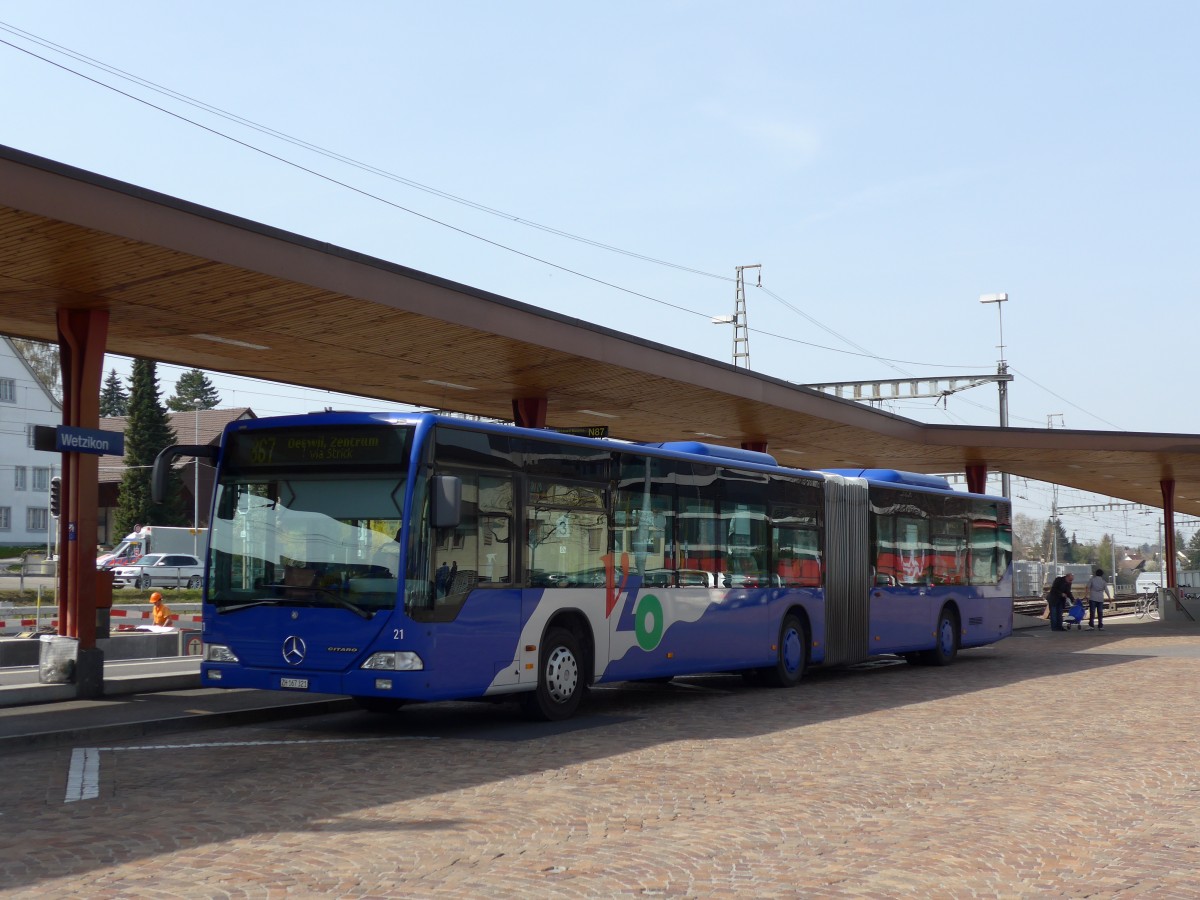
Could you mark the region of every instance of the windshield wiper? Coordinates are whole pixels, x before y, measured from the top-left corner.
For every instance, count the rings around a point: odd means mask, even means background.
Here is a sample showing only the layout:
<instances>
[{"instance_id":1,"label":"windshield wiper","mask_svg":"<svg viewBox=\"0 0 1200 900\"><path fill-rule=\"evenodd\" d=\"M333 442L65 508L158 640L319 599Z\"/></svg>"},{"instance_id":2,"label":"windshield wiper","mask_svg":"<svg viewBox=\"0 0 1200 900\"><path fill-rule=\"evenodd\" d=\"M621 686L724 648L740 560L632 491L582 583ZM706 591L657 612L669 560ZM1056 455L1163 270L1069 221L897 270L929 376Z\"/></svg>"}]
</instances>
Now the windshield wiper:
<instances>
[{"instance_id":1,"label":"windshield wiper","mask_svg":"<svg viewBox=\"0 0 1200 900\"><path fill-rule=\"evenodd\" d=\"M218 606L218 614L231 613L261 606L274 605L303 605L307 606L320 605L329 600L367 620L373 619L376 611L369 610L341 596L336 591L315 586L300 587L285 585L263 585L262 587L278 591L287 590L292 596L275 598L265 598L231 606ZM309 596L295 596L302 592Z\"/></svg>"},{"instance_id":2,"label":"windshield wiper","mask_svg":"<svg viewBox=\"0 0 1200 900\"><path fill-rule=\"evenodd\" d=\"M272 605L280 605L281 599L267 598L231 606L217 606L217 610L218 614L222 614L230 613L261 606Z\"/></svg>"},{"instance_id":3,"label":"windshield wiper","mask_svg":"<svg viewBox=\"0 0 1200 900\"><path fill-rule=\"evenodd\" d=\"M368 620L372 619L375 613L360 606L332 591L320 589L337 603L347 609L352 611L361 617Z\"/></svg>"}]
</instances>

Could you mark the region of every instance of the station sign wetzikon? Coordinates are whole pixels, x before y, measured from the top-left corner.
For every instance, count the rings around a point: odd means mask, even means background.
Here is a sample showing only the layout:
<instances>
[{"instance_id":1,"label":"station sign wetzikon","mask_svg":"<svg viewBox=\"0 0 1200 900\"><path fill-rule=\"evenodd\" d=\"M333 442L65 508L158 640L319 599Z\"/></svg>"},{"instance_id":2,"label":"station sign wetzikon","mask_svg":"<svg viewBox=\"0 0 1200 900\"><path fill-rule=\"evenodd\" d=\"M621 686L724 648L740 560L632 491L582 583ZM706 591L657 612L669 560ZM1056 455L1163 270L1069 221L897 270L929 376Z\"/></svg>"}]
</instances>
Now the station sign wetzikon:
<instances>
[{"instance_id":1,"label":"station sign wetzikon","mask_svg":"<svg viewBox=\"0 0 1200 900\"><path fill-rule=\"evenodd\" d=\"M76 452L103 455L124 456L124 437L123 433L66 426L53 427L45 426L35 426L35 449L62 452Z\"/></svg>"}]
</instances>

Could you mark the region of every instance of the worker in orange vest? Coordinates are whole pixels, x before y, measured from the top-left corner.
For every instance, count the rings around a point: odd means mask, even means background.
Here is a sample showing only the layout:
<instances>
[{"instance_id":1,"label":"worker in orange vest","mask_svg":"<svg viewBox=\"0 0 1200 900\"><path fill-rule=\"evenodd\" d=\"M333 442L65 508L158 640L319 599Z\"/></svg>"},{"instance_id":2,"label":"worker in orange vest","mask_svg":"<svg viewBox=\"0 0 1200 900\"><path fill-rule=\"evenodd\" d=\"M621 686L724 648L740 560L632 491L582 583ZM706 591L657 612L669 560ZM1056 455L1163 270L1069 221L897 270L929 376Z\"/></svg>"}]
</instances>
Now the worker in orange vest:
<instances>
[{"instance_id":1,"label":"worker in orange vest","mask_svg":"<svg viewBox=\"0 0 1200 900\"><path fill-rule=\"evenodd\" d=\"M169 626L171 623L171 613L169 608L162 600L162 596L159 592L155 592L150 595L149 601L153 606L153 623L157 626Z\"/></svg>"}]
</instances>

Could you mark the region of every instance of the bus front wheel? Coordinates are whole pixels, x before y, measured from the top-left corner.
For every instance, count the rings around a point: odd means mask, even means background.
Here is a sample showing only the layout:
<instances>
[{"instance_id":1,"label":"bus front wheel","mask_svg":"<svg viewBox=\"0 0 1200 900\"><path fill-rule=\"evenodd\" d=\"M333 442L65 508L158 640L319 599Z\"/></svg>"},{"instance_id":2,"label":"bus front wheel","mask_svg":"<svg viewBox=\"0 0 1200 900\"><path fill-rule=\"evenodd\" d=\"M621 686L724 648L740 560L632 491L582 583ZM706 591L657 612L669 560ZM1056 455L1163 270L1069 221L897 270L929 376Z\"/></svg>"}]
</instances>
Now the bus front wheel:
<instances>
[{"instance_id":1,"label":"bus front wheel","mask_svg":"<svg viewBox=\"0 0 1200 900\"><path fill-rule=\"evenodd\" d=\"M806 672L808 639L804 623L794 614L787 614L781 625L777 648L777 659L775 665L760 671L766 683L776 687L793 687L799 683Z\"/></svg>"},{"instance_id":2,"label":"bus front wheel","mask_svg":"<svg viewBox=\"0 0 1200 900\"><path fill-rule=\"evenodd\" d=\"M537 689L522 696L523 711L529 718L547 721L559 721L571 717L580 705L586 686L581 662L582 658L578 638L571 632L562 628L551 628L544 636L539 653Z\"/></svg>"}]
</instances>

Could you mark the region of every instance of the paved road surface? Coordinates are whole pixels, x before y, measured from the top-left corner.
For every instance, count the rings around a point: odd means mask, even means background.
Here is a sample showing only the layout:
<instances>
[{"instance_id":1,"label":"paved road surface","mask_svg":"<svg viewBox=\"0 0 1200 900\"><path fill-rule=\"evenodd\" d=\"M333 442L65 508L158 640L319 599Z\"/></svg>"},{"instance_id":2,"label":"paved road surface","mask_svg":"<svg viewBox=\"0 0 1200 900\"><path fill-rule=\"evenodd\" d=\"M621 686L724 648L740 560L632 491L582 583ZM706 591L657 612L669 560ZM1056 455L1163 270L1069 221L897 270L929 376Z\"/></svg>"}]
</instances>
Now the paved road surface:
<instances>
[{"instance_id":1,"label":"paved road surface","mask_svg":"<svg viewBox=\"0 0 1200 900\"><path fill-rule=\"evenodd\" d=\"M195 656L165 657L129 660L106 661L104 665L105 676L110 678L135 675L158 676L181 674L191 674L199 685L199 673L200 658ZM31 686L39 684L39 665L13 666L0 668L0 687L6 687L27 685ZM0 705L3 705L3 696L0 694Z\"/></svg>"},{"instance_id":2,"label":"paved road surface","mask_svg":"<svg viewBox=\"0 0 1200 900\"><path fill-rule=\"evenodd\" d=\"M268 717L196 730L212 691L153 696L161 715L192 712L190 730L169 734L74 733L25 752L18 739L1 742L8 785L0 805L0 889L5 897L731 897L1200 897L1200 776L1196 767L1200 698L1200 631L1126 616L1100 632L1029 629L992 648L968 651L948 670L888 664L814 674L793 691L748 687L735 677L711 677L596 691L579 719L560 725L524 724L511 707L476 703L411 707L392 718L347 711L283 720ZM3 710L0 728L30 728L38 712ZM254 700L255 692L224 692L224 699Z\"/></svg>"}]
</instances>

